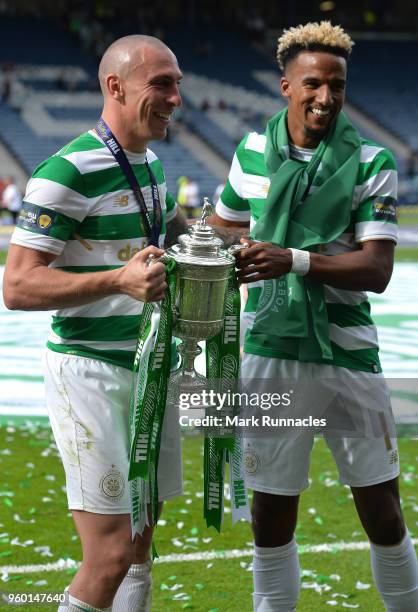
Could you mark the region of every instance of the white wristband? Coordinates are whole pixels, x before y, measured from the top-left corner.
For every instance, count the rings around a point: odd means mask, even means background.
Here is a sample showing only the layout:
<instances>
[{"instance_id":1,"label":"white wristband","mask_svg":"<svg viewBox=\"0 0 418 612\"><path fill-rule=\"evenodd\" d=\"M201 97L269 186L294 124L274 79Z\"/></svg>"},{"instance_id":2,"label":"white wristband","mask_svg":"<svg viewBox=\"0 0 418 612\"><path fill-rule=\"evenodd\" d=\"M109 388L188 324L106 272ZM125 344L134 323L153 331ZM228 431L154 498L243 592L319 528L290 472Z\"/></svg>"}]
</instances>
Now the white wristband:
<instances>
[{"instance_id":1,"label":"white wristband","mask_svg":"<svg viewBox=\"0 0 418 612\"><path fill-rule=\"evenodd\" d=\"M310 268L310 252L302 250L290 248L290 250L292 253L292 263L291 272L301 276L305 276L309 272Z\"/></svg>"}]
</instances>

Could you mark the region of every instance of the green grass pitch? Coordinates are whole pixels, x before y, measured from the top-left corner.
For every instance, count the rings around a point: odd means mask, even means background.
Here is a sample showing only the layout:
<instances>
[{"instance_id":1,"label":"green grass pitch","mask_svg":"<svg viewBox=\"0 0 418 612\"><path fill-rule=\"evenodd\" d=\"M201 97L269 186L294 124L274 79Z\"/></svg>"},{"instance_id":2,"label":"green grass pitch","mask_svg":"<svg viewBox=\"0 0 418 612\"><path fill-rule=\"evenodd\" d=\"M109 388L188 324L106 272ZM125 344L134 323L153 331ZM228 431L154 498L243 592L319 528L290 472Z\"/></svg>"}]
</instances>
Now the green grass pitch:
<instances>
[{"instance_id":1,"label":"green grass pitch","mask_svg":"<svg viewBox=\"0 0 418 612\"><path fill-rule=\"evenodd\" d=\"M71 580L74 570L21 572L19 566L52 563L68 558L79 561L81 557L79 542L66 506L63 472L49 427L21 422L0 426L0 570L7 566L18 566L8 574L0 571L0 593L61 593ZM245 612L251 610L251 557L221 558L224 553L233 549L244 550L251 548L251 532L248 524L240 523L232 527L230 513L226 512L221 535L205 527L202 517L202 437L189 437L184 438L184 496L167 503L156 533L156 545L160 555L200 553L200 560L156 563L153 571L154 581L153 611L162 612L193 610L204 612ZM337 602L333 607L378 612L384 609L374 588L370 574L368 552L351 550L316 553L305 551L304 546L326 543L332 546L337 542L361 542L366 540L356 516L349 489L338 484L336 469L331 456L322 440L317 440L313 451L311 469L311 487L302 497L297 535L302 554L303 586L299 609L307 612L330 609L330 602ZM401 489L403 508L411 534L418 534L418 492L416 471L418 447L415 439L401 438L399 442L402 466ZM7 605L0 600L0 610L52 611L58 609L56 604L34 604L21 607ZM204 559L202 553L216 551L220 558Z\"/></svg>"}]
</instances>

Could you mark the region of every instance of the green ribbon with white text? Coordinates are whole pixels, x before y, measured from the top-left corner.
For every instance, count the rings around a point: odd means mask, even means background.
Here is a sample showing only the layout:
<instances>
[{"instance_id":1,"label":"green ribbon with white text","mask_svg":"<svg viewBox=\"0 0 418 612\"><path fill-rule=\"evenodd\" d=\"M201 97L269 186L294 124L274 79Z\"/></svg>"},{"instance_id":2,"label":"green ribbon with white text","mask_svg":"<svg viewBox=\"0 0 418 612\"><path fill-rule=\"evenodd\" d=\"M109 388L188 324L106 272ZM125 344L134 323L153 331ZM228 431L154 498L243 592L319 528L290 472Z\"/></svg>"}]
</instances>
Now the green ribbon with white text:
<instances>
[{"instance_id":1,"label":"green ribbon with white text","mask_svg":"<svg viewBox=\"0 0 418 612\"><path fill-rule=\"evenodd\" d=\"M242 451L242 443L241 438L232 427L222 430L220 437L210 436L205 437L204 452L204 516L208 527L213 525L219 532L221 527L224 505L223 501L225 465L228 461L230 468L230 485L233 523L242 518L249 520L250 516L243 472ZM206 351L206 357L207 377L211 380L220 380L220 392L226 393L235 391L239 372L240 328L240 296L234 268L230 273L226 296L224 321L223 326L219 333L207 342ZM223 412L223 416L233 415L234 407L229 405Z\"/></svg>"},{"instance_id":2,"label":"green ribbon with white text","mask_svg":"<svg viewBox=\"0 0 418 612\"><path fill-rule=\"evenodd\" d=\"M172 328L172 302L176 290L175 260L170 260L166 267L168 287L158 312L158 305L151 303L145 303L141 318L134 367L135 381L131 395L130 410L131 449L130 454L129 479L131 486L131 505L132 535L137 531L141 534L148 521L146 498L148 493L151 506L151 519L153 524L157 523L158 509L158 489L157 474L161 435L165 412L168 380L170 372L170 363Z\"/></svg>"},{"instance_id":3,"label":"green ribbon with white text","mask_svg":"<svg viewBox=\"0 0 418 612\"><path fill-rule=\"evenodd\" d=\"M147 496L151 504L151 522L156 525L158 514L158 486L157 479L158 461L167 394L167 386L170 373L170 355L173 320L172 311L176 290L176 263L172 259L167 266L167 289L159 311L157 304L145 303L141 318L134 367L134 381L130 403L130 424L131 442L129 476L131 497L132 538L137 531L140 535L149 521L147 510ZM246 495L243 476L241 440L231 428L229 436L205 438L204 461L204 514L207 526L214 525L219 531L222 521L225 461L230 463L232 513L233 522L241 518L249 519L248 501ZM239 369L239 333L240 299L235 272L232 269L228 282L223 329L207 343L207 370L209 379L221 379L222 389L226 392L235 387Z\"/></svg>"}]
</instances>

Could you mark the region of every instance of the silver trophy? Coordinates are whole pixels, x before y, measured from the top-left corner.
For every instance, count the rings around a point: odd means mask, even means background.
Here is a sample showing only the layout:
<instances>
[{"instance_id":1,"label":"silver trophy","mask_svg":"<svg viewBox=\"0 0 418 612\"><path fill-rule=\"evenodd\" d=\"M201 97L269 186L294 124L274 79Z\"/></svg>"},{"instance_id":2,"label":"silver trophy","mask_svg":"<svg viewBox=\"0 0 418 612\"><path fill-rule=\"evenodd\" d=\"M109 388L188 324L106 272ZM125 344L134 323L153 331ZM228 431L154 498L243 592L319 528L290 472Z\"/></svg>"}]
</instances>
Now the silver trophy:
<instances>
[{"instance_id":1,"label":"silver trophy","mask_svg":"<svg viewBox=\"0 0 418 612\"><path fill-rule=\"evenodd\" d=\"M173 334L183 341L178 348L182 358L181 366L170 378L171 393L185 392L192 393L205 387L206 379L197 373L194 367L195 358L202 352L197 342L214 337L223 327L225 300L229 274L236 263L232 253L235 249L225 250L221 239L217 237L211 226L207 225L206 219L213 213L208 199L204 197L204 203L200 219L190 228L188 234L179 235L179 243L168 249L163 257L163 262L173 258L176 262L177 284L173 316Z\"/></svg>"}]
</instances>

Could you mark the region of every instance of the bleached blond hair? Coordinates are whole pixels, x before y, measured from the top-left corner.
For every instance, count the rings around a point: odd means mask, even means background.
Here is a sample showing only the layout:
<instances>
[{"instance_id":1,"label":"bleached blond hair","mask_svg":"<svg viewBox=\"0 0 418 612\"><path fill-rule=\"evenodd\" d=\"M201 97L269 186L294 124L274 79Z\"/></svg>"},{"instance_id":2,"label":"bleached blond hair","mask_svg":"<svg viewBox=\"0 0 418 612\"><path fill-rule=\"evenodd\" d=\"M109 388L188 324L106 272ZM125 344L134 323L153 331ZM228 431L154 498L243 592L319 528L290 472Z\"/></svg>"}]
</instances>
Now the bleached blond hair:
<instances>
[{"instance_id":1,"label":"bleached blond hair","mask_svg":"<svg viewBox=\"0 0 418 612\"><path fill-rule=\"evenodd\" d=\"M348 59L354 43L348 34L338 25L333 26L330 21L324 21L320 22L312 22L285 30L282 35L278 40L277 57L279 67L284 71L288 62L295 58L297 54L303 51L325 51L339 56Z\"/></svg>"}]
</instances>

